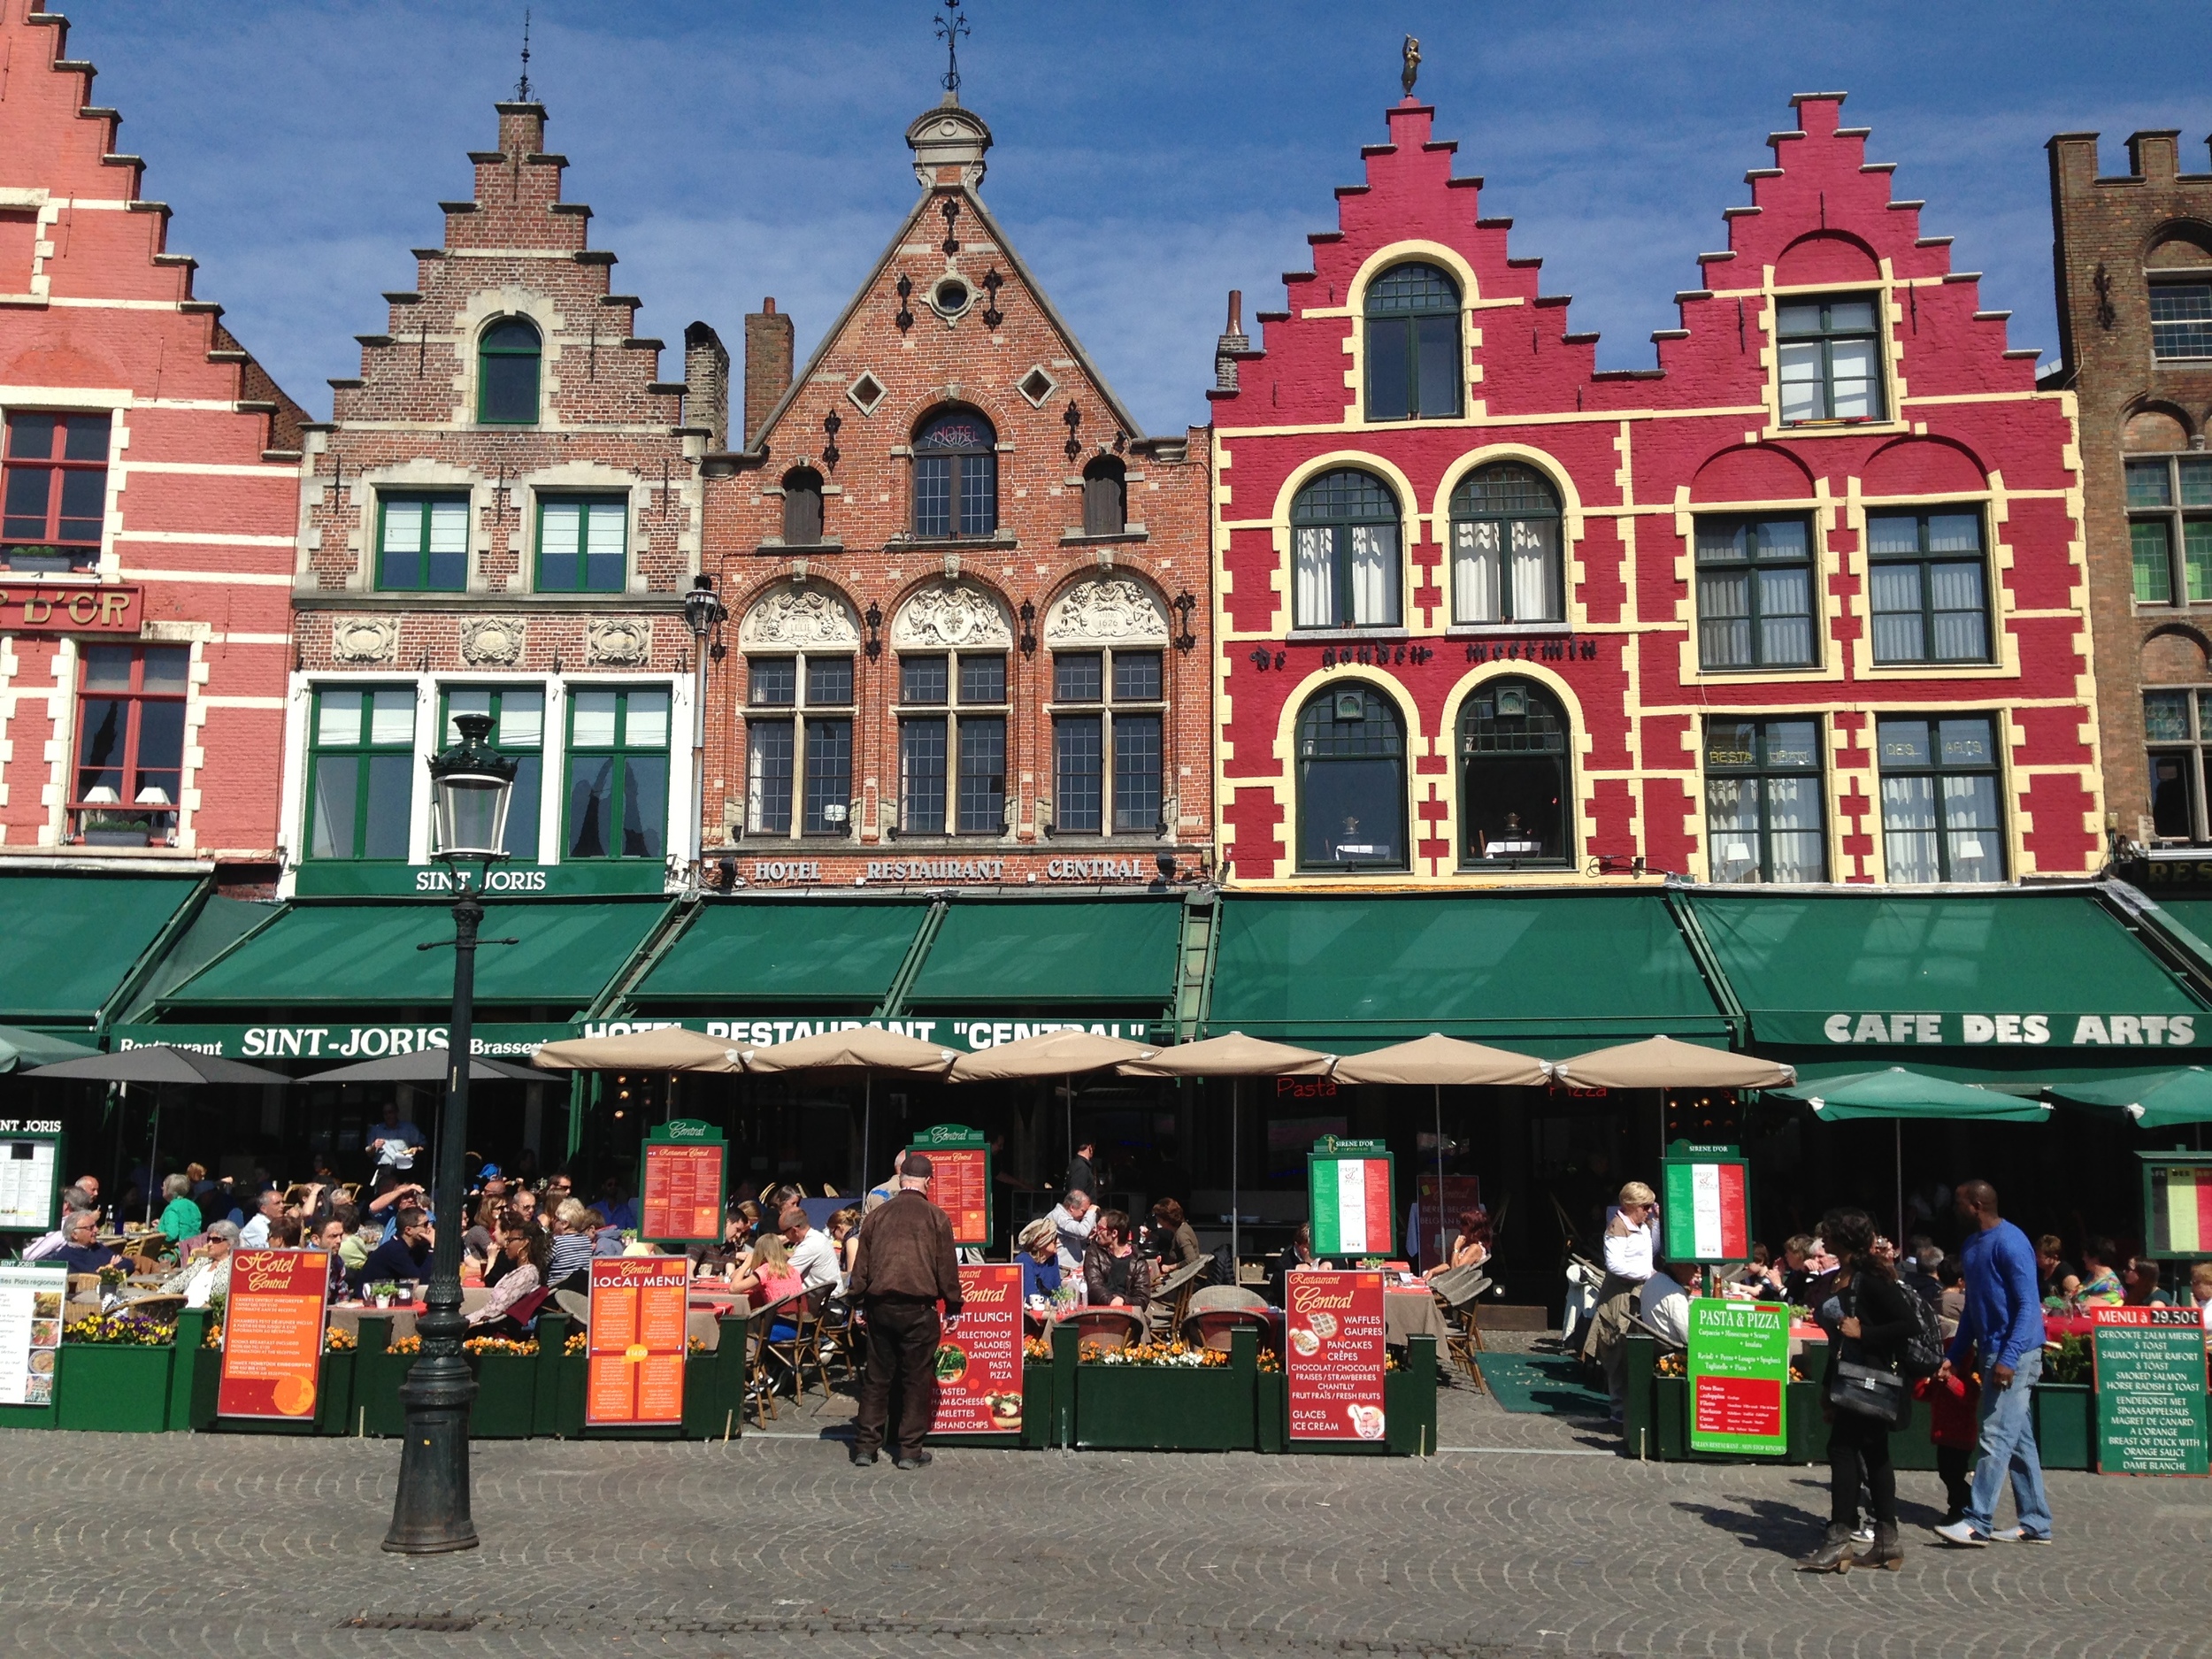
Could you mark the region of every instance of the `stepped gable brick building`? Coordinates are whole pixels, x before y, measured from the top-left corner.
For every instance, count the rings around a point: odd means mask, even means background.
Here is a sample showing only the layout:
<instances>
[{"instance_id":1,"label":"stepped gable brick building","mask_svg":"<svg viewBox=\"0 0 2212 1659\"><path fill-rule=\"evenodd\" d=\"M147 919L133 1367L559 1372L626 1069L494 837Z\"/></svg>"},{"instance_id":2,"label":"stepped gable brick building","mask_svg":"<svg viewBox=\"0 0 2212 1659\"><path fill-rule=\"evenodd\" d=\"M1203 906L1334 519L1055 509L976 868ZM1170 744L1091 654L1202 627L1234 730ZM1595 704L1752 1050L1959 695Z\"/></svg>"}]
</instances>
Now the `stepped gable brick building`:
<instances>
[{"instance_id":1,"label":"stepped gable brick building","mask_svg":"<svg viewBox=\"0 0 2212 1659\"><path fill-rule=\"evenodd\" d=\"M2200 852L2212 839L2206 761L2212 741L2212 457L2204 449L2212 413L2212 172L2184 173L2177 131L2133 134L2125 176L2099 177L2096 134L2061 134L2048 143L2055 237L2055 281L2063 351L2063 381L2078 403L2090 601L2094 630L2107 798L2123 839L2170 855L2149 860L2148 879L2212 881Z\"/></svg>"},{"instance_id":2,"label":"stepped gable brick building","mask_svg":"<svg viewBox=\"0 0 2212 1659\"><path fill-rule=\"evenodd\" d=\"M2097 868L2102 818L2071 400L2035 388L2033 351L2008 349L2004 313L1983 311L1975 275L1952 270L1947 238L1922 234L1920 203L1892 199L1890 165L1865 159L1865 131L1840 126L1842 94L1804 95L1745 204L1727 209L1728 246L1707 254L1650 370L1597 373L1594 348L1494 218L1411 99L1388 111L1390 142L1365 150L1365 183L1339 189L1339 227L1311 237L1313 269L1287 275L1288 310L1265 314L1256 350L1232 319L1216 400L1218 794L1224 851L1238 884L1505 884L1690 877L1711 881L1987 883Z\"/></svg>"},{"instance_id":3,"label":"stepped gable brick building","mask_svg":"<svg viewBox=\"0 0 2212 1659\"><path fill-rule=\"evenodd\" d=\"M119 112L92 104L93 65L66 58L66 20L34 0L0 0L0 51L8 65L0 119L0 857L216 868L226 885L249 893L274 881L278 784L265 761L279 741L291 648L288 595L303 414L223 326L219 304L195 296L193 258L169 250L169 206L141 197L143 160L119 150Z\"/></svg>"},{"instance_id":4,"label":"stepped gable brick building","mask_svg":"<svg viewBox=\"0 0 2212 1659\"><path fill-rule=\"evenodd\" d=\"M1202 431L1148 436L1112 391L1024 265L981 198L990 129L949 96L907 131L921 194L880 257L795 379L791 324L771 303L747 321L742 448L709 460L709 551L730 604L729 653L710 699L709 834L726 837L725 882L760 886L1141 886L1159 880L1163 856L1194 877L1210 848L1207 450Z\"/></svg>"},{"instance_id":5,"label":"stepped gable brick building","mask_svg":"<svg viewBox=\"0 0 2212 1659\"><path fill-rule=\"evenodd\" d=\"M334 381L334 420L310 425L294 586L301 655L291 690L285 811L290 876L302 892L416 892L433 851L426 760L454 737L453 717L474 710L495 718L494 741L521 764L508 826L511 880L540 892L659 890L691 858L693 641L682 603L701 567L700 456L724 442L729 360L711 329L695 323L685 336L686 381L661 380L662 342L637 334L638 298L611 291L615 254L587 245L590 209L560 196L565 158L544 150L546 110L535 102L497 104L497 148L472 154L475 186L468 199L443 203L443 245L418 250L416 287L388 295L385 331L361 336L361 375Z\"/></svg>"}]
</instances>

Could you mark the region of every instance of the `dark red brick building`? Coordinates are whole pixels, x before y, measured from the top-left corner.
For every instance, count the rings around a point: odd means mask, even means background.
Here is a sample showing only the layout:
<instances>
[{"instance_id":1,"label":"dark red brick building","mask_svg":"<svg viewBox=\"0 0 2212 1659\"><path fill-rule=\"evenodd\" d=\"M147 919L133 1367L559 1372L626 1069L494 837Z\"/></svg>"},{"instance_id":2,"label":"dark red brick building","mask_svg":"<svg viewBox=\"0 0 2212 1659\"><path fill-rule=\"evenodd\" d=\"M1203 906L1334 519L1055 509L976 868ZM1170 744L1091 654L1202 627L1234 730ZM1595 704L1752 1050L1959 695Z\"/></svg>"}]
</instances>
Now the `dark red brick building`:
<instances>
[{"instance_id":1,"label":"dark red brick building","mask_svg":"<svg viewBox=\"0 0 2212 1659\"><path fill-rule=\"evenodd\" d=\"M1474 885L1652 879L1667 872L1714 881L1993 882L2097 868L2103 825L2070 403L2035 387L2032 365L1965 273L1841 118L1841 94L1803 96L1728 227L1647 371L1602 372L1532 260L1509 250L1509 221L1480 217L1480 180L1453 176L1453 144L1432 138L1432 111L1409 99L1389 111L1389 142L1365 150L1365 182L1338 189L1339 214L1253 348L1233 321L1215 400L1219 834L1235 884Z\"/></svg>"}]
</instances>

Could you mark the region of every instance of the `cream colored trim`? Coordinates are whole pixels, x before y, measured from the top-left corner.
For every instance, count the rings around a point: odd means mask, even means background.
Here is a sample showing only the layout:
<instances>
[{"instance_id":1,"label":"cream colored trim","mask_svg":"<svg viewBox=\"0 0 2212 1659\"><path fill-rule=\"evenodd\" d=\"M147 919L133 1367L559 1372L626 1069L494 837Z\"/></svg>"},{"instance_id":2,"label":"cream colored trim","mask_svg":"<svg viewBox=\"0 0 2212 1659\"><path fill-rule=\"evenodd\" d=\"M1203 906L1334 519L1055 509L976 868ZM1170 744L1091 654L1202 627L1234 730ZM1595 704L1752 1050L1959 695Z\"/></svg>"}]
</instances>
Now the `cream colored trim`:
<instances>
[{"instance_id":1,"label":"cream colored trim","mask_svg":"<svg viewBox=\"0 0 2212 1659\"><path fill-rule=\"evenodd\" d=\"M1366 450L1336 449L1308 458L1290 472L1278 489L1271 519L1267 520L1275 555L1274 600L1269 626L1263 635L1244 634L1223 637L1279 639L1294 627L1294 553L1290 516L1293 502L1305 484L1324 472L1348 467L1374 472L1387 482L1398 504L1400 535L1400 629L1409 634L1417 631L1405 619L1413 608L1414 549L1422 521L1417 495L1408 476L1393 462Z\"/></svg>"}]
</instances>

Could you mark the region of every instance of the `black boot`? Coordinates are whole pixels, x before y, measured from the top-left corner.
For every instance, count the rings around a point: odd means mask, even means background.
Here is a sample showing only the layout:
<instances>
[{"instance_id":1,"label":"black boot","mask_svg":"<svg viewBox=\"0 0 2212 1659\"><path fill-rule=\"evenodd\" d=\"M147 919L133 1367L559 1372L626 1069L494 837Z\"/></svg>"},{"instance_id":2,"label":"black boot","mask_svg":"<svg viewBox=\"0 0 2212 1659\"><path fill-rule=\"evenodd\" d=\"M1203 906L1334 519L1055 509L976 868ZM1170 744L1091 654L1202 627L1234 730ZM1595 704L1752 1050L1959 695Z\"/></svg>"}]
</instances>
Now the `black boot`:
<instances>
[{"instance_id":1,"label":"black boot","mask_svg":"<svg viewBox=\"0 0 2212 1659\"><path fill-rule=\"evenodd\" d=\"M1894 1571L1901 1570L1903 1555L1897 1523L1892 1522L1877 1522L1873 1543L1850 1558L1847 1566L1863 1570L1880 1568Z\"/></svg>"},{"instance_id":2,"label":"black boot","mask_svg":"<svg viewBox=\"0 0 2212 1659\"><path fill-rule=\"evenodd\" d=\"M1849 1553L1852 1543L1853 1525L1847 1522L1832 1522L1827 1527L1820 1546L1801 1563L1800 1571L1818 1572L1842 1572L1850 1563Z\"/></svg>"}]
</instances>

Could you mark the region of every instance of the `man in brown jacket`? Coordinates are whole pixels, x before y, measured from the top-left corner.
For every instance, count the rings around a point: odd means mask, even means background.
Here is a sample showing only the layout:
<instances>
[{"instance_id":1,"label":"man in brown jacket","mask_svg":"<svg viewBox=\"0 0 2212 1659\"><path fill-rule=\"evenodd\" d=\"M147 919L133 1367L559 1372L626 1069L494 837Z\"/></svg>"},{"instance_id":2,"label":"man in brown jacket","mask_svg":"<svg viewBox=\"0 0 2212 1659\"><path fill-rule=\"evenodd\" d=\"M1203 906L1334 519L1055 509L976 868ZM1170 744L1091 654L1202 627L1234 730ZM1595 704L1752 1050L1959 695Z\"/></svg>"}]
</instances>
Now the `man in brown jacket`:
<instances>
[{"instance_id":1,"label":"man in brown jacket","mask_svg":"<svg viewBox=\"0 0 2212 1659\"><path fill-rule=\"evenodd\" d=\"M890 1398L895 1379L900 1399L899 1429L893 1463L900 1469L918 1469L932 1461L922 1442L933 1419L936 1391L935 1360L941 1331L936 1304L941 1299L948 1319L957 1317L964 1305L949 1218L926 1197L933 1169L926 1154L912 1153L905 1159L895 1195L865 1216L861 1226L849 1294L864 1317L867 1348L851 1461L856 1465L873 1464L885 1438Z\"/></svg>"}]
</instances>

